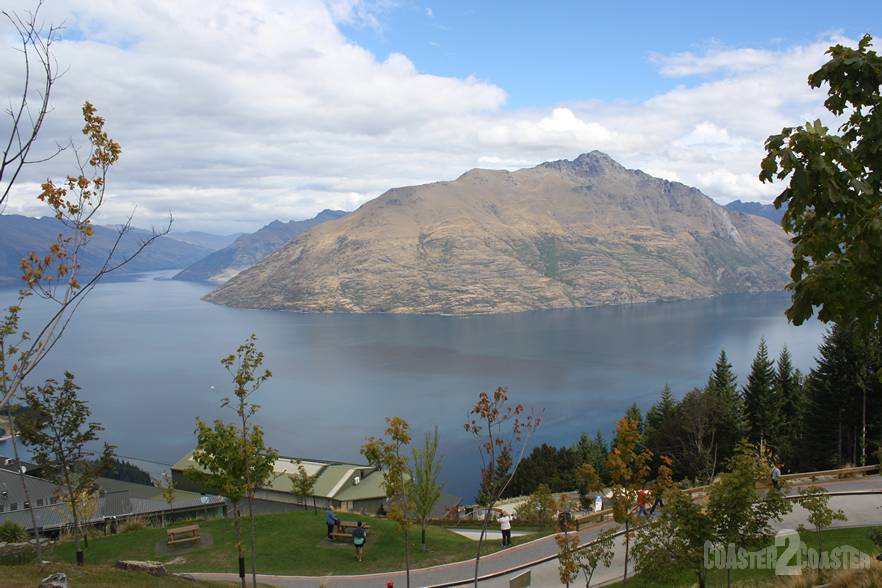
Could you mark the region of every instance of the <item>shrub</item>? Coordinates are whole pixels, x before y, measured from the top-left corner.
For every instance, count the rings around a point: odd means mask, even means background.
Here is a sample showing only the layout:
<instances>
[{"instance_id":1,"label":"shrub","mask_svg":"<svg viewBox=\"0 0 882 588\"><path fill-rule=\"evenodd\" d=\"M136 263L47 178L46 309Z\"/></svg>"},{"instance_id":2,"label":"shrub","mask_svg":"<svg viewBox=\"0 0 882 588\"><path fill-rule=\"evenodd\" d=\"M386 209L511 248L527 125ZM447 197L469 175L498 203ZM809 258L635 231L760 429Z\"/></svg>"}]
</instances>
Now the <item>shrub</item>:
<instances>
[{"instance_id":1,"label":"shrub","mask_svg":"<svg viewBox=\"0 0 882 588\"><path fill-rule=\"evenodd\" d=\"M8 520L0 524L0 541L10 543L17 543L26 542L29 537L25 529L12 521Z\"/></svg>"},{"instance_id":2,"label":"shrub","mask_svg":"<svg viewBox=\"0 0 882 588\"><path fill-rule=\"evenodd\" d=\"M139 517L135 517L127 519L120 525L119 529L119 533L126 533L134 531L138 531L143 529L147 526L145 520Z\"/></svg>"},{"instance_id":3,"label":"shrub","mask_svg":"<svg viewBox=\"0 0 882 588\"><path fill-rule=\"evenodd\" d=\"M516 508L516 518L519 523L538 526L544 528L549 528L554 524L554 520L557 504L548 486L544 484L540 484L534 493L529 496L526 501Z\"/></svg>"}]
</instances>

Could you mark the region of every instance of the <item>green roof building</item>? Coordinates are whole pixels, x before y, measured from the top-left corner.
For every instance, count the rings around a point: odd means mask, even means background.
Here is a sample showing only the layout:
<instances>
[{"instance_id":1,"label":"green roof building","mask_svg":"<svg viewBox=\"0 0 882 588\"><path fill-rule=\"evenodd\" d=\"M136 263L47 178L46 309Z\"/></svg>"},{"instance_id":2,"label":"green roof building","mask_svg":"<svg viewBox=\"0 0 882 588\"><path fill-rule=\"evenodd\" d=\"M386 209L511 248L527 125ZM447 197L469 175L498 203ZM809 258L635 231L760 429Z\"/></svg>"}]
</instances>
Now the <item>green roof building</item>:
<instances>
[{"instance_id":1,"label":"green roof building","mask_svg":"<svg viewBox=\"0 0 882 588\"><path fill-rule=\"evenodd\" d=\"M382 472L370 465L346 463L288 457L279 457L274 466L275 475L268 484L258 489L255 495L255 508L258 513L275 512L312 507L322 509L332 506L338 510L377 514L386 501ZM185 472L190 469L201 469L192 459L191 451L172 466L172 477L177 488L203 492L211 489L201 488L186 476ZM309 476L317 476L311 496L301 496L294 494L291 476L296 474L301 464Z\"/></svg>"}]
</instances>

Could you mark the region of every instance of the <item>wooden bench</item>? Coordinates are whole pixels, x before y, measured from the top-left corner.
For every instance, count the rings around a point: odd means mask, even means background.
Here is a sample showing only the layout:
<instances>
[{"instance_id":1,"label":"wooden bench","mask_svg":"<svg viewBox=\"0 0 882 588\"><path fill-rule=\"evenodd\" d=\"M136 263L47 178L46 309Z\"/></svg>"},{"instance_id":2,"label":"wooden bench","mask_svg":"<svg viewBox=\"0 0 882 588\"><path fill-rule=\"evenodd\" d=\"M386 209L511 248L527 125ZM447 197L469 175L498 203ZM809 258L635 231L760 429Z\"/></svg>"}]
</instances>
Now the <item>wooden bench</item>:
<instances>
[{"instance_id":1,"label":"wooden bench","mask_svg":"<svg viewBox=\"0 0 882 588\"><path fill-rule=\"evenodd\" d=\"M334 532L332 533L331 534L331 538L335 540L340 539L352 540L352 535L351 533L339 532Z\"/></svg>"},{"instance_id":2,"label":"wooden bench","mask_svg":"<svg viewBox=\"0 0 882 588\"><path fill-rule=\"evenodd\" d=\"M198 525L192 525L188 526L167 530L168 539L167 544L172 545L183 543L193 543L197 542L201 539L200 534L200 529Z\"/></svg>"}]
</instances>

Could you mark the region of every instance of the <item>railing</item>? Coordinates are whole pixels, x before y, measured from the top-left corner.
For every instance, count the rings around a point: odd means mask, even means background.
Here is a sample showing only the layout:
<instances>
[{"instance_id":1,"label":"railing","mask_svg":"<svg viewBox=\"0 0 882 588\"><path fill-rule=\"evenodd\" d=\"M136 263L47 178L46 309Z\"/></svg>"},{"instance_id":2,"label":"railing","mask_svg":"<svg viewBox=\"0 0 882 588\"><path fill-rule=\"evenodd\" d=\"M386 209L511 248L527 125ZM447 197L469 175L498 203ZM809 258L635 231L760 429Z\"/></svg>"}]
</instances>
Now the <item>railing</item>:
<instances>
[{"instance_id":1,"label":"railing","mask_svg":"<svg viewBox=\"0 0 882 588\"><path fill-rule=\"evenodd\" d=\"M515 566L511 568L478 576L478 583L498 578L529 569L541 564L555 560L559 558L559 553L553 553L526 563ZM857 470L861 472L875 471L879 469L879 465L874 466L866 466L855 468L846 468L839 470L830 470L822 472L812 472L796 474L790 474L790 479L799 479L813 475L835 475L839 472ZM821 493L823 495L833 497L869 495L882 495L882 489L869 490L839 491ZM476 579L470 578L425 586L424 588L452 588L474 584ZM578 549L583 549L599 541L601 538L595 538L579 545ZM611 534L612 538L619 537L625 534L625 530L618 530ZM787 495L787 500L798 500L803 497L797 495ZM631 532L639 530L644 524L630 528ZM599 515L607 511L611 513L611 509L605 509L592 515ZM689 490L707 489L708 485Z\"/></svg>"},{"instance_id":2,"label":"railing","mask_svg":"<svg viewBox=\"0 0 882 588\"><path fill-rule=\"evenodd\" d=\"M835 477L840 479L853 477L857 475L868 475L873 472L880 472L880 464L828 470L795 473L782 475L781 479L787 481L794 481L808 479L814 481L819 478ZM612 509L607 508L602 510L575 518L574 522L577 530L582 526L589 523L602 521L612 516ZM703 485L683 490L694 498L707 494L712 485Z\"/></svg>"}]
</instances>

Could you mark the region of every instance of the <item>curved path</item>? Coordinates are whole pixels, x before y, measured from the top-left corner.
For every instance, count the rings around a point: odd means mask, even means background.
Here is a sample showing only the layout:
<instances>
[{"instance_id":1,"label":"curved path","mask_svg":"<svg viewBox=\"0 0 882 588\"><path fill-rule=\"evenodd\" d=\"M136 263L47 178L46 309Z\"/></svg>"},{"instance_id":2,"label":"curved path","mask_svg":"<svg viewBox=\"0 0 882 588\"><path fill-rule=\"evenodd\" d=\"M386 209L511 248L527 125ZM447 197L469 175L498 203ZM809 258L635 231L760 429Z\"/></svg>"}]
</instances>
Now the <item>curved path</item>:
<instances>
[{"instance_id":1,"label":"curved path","mask_svg":"<svg viewBox=\"0 0 882 588\"><path fill-rule=\"evenodd\" d=\"M405 586L405 573L396 572L362 575L325 577L258 575L258 581L265 585L292 588L385 588L390 579L399 588ZM481 558L480 572L482 576L516 568L558 553L554 536L546 536ZM867 526L882 523L882 495L866 495L840 496L831 498L831 507L843 509L849 520L833 526ZM411 586L415 588L462 582L465 586L474 573L474 559L411 571ZM833 492L871 490L882 491L882 478L876 475L852 479L827 481L814 483ZM562 586L557 575L557 560L531 566L532 585L545 587ZM624 564L624 545L617 545L615 558L610 568L598 570L592 583L602 584L620 580ZM808 525L806 512L796 505L794 509L777 527L795 529L800 524ZM616 524L608 521L584 527L579 533L582 542L587 542L596 537L601 530ZM198 579L238 582L237 574L221 573L193 573L188 575ZM490 588L507 588L509 579L518 573L481 581L480 586ZM790 486L793 491L813 484L801 483Z\"/></svg>"}]
</instances>

